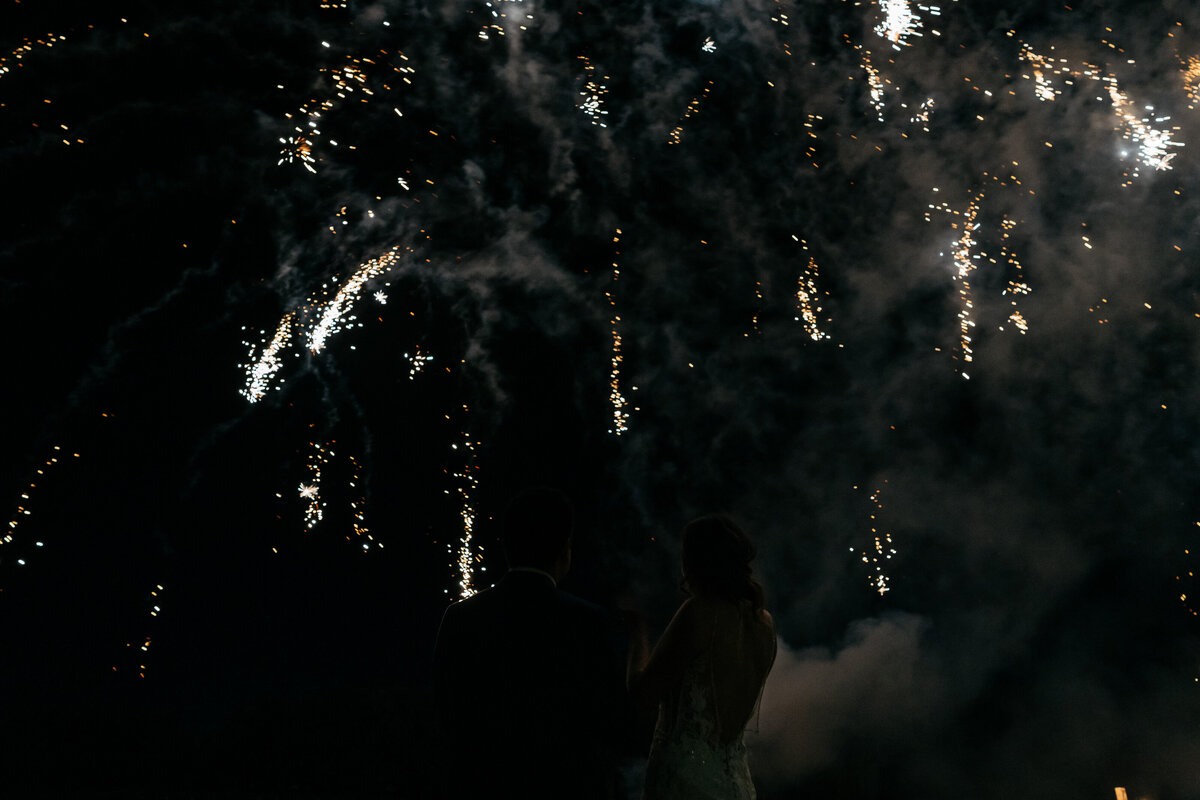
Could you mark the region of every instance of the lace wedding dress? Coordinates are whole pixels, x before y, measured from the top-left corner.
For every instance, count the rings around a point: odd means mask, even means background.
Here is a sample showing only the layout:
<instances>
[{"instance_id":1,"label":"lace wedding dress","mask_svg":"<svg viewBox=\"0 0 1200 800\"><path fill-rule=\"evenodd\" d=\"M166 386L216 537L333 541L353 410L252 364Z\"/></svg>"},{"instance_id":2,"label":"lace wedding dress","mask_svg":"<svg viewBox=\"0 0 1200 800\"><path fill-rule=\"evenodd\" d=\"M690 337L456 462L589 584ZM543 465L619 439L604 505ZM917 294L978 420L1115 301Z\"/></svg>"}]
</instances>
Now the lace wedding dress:
<instances>
[{"instance_id":1,"label":"lace wedding dress","mask_svg":"<svg viewBox=\"0 0 1200 800\"><path fill-rule=\"evenodd\" d=\"M751 778L741 729L731 741L721 741L721 717L715 689L714 662L716 624L714 619L714 641L690 663L677 687L661 703L647 765L644 800L755 800L756 792Z\"/></svg>"}]
</instances>

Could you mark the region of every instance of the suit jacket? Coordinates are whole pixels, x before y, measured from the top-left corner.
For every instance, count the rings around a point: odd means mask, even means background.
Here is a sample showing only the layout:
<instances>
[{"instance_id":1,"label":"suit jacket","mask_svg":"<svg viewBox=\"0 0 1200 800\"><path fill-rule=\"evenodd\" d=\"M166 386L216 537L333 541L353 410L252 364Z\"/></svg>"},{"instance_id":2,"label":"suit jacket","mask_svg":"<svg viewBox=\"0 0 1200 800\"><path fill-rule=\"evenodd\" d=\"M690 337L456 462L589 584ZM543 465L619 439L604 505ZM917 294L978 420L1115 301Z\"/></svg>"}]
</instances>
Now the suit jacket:
<instances>
[{"instance_id":1,"label":"suit jacket","mask_svg":"<svg viewBox=\"0 0 1200 800\"><path fill-rule=\"evenodd\" d=\"M448 607L443 617L434 654L434 687L443 762L441 779L449 797L612 798L617 787L616 764L626 707L620 641L614 621L597 606L556 588L545 574L517 571L508 573L496 586Z\"/></svg>"}]
</instances>

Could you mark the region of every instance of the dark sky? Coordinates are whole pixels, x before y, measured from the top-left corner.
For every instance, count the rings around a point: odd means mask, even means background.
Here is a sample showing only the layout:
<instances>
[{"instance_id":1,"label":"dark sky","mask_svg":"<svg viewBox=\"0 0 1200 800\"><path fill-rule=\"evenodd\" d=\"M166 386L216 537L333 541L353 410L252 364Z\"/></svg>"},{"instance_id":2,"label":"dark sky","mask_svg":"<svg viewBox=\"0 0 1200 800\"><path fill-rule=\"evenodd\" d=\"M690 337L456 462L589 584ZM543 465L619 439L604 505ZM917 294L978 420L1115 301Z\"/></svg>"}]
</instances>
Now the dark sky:
<instances>
[{"instance_id":1,"label":"dark sky","mask_svg":"<svg viewBox=\"0 0 1200 800\"><path fill-rule=\"evenodd\" d=\"M579 520L572 590L601 604L632 591L661 626L677 601L678 531L691 516L722 508L740 517L759 545L758 566L782 642L750 749L762 797L1081 797L1200 798L1200 650L1194 606L1200 387L1198 175L1200 13L1187 2L1084 4L693 2L49 2L5 0L0 21L0 167L8 201L0 218L1 318L7 349L0 497L9 506L0 558L0 672L12 706L4 750L9 775L126 795L136 789L425 794L430 774L429 650L445 603L503 570L492 519L521 486L551 482L575 498Z\"/></svg>"}]
</instances>

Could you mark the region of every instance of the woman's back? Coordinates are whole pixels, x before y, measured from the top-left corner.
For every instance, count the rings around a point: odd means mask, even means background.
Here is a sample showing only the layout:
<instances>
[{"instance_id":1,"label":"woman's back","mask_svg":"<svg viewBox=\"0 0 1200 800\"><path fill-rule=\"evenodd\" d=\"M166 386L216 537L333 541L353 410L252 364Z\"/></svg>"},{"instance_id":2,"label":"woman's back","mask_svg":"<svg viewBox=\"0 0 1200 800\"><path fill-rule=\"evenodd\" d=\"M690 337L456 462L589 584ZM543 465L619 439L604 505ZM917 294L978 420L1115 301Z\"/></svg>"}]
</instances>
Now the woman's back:
<instances>
[{"instance_id":1,"label":"woman's back","mask_svg":"<svg viewBox=\"0 0 1200 800\"><path fill-rule=\"evenodd\" d=\"M696 800L700 798L753 798L755 794L748 767L742 736L745 726L752 717L775 654L775 639L770 615L762 610L754 610L750 603L692 597L680 612L690 623L682 628L688 631L692 653L677 680L663 696L647 769L646 800Z\"/></svg>"},{"instance_id":2,"label":"woman's back","mask_svg":"<svg viewBox=\"0 0 1200 800\"><path fill-rule=\"evenodd\" d=\"M748 601L708 600L702 602L711 621L710 642L711 680L715 715L721 742L728 743L739 737L755 712L767 676L775 659L776 643L772 619L765 609L754 609Z\"/></svg>"}]
</instances>

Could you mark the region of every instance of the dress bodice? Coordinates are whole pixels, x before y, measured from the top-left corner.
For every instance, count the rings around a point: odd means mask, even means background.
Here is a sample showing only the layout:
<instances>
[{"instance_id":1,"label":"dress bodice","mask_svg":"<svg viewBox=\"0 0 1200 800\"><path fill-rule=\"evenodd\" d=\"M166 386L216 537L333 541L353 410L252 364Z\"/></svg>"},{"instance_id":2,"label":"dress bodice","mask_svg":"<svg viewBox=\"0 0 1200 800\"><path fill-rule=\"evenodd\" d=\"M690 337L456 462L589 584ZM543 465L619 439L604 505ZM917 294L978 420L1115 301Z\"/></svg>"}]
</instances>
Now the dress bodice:
<instances>
[{"instance_id":1,"label":"dress bodice","mask_svg":"<svg viewBox=\"0 0 1200 800\"><path fill-rule=\"evenodd\" d=\"M721 743L719 711L714 690L712 648L700 653L687 667L677 687L662 700L647 766L645 800L754 800L756 795L747 763L745 746L740 732L732 742Z\"/></svg>"}]
</instances>

